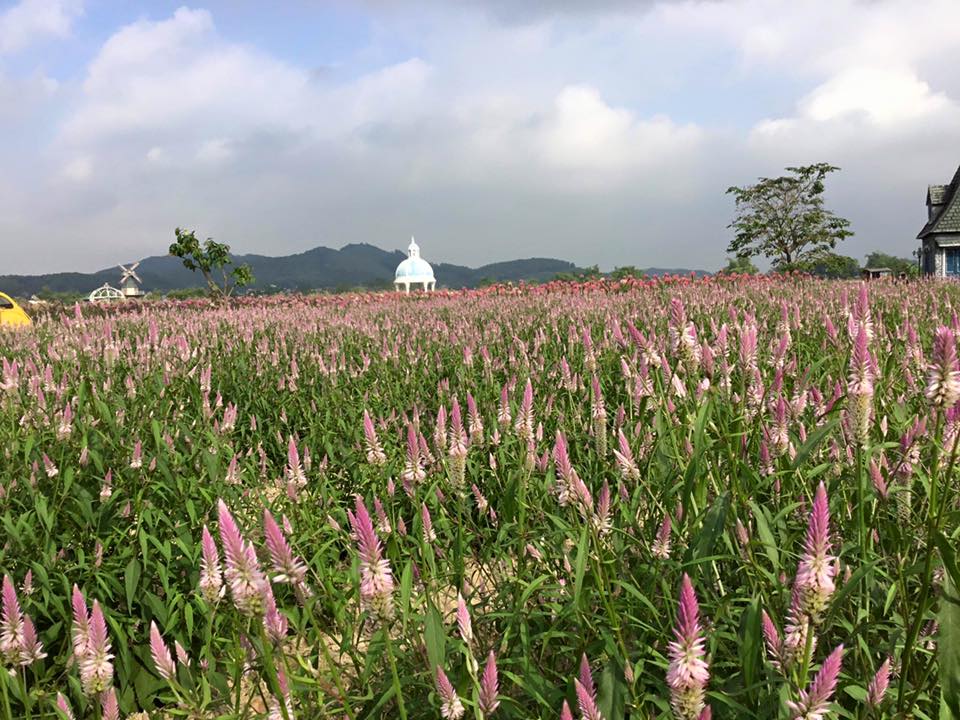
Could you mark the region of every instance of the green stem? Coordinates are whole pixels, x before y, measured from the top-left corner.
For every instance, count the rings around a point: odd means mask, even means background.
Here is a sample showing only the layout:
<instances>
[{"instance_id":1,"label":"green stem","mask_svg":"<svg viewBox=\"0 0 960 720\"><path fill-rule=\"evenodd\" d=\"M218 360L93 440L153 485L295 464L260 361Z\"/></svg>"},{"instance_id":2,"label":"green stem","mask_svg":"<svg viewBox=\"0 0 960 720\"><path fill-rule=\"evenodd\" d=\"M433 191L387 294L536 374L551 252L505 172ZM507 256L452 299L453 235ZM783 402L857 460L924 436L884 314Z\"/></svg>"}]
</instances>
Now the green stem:
<instances>
[{"instance_id":1,"label":"green stem","mask_svg":"<svg viewBox=\"0 0 960 720\"><path fill-rule=\"evenodd\" d=\"M399 679L393 648L392 641L389 633L389 629L385 627L383 630L386 641L386 646L392 674L392 681L394 693L397 699L398 710L400 716L400 720L407 720L407 715L403 699L402 688Z\"/></svg>"},{"instance_id":2,"label":"green stem","mask_svg":"<svg viewBox=\"0 0 960 720\"><path fill-rule=\"evenodd\" d=\"M13 717L9 699L7 686L6 673L0 670L0 672L4 677L0 678L0 687L2 698L4 714L5 720L13 720Z\"/></svg>"}]
</instances>

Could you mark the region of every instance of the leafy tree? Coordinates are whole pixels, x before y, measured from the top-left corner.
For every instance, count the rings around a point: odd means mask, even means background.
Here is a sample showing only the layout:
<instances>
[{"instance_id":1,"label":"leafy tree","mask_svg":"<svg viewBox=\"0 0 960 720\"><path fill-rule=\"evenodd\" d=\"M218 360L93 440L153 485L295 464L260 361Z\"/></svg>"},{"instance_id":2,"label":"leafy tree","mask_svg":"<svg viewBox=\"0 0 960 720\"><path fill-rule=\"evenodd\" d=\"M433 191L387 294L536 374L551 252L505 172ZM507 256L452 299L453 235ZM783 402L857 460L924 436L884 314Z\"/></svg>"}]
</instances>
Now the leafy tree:
<instances>
[{"instance_id":1,"label":"leafy tree","mask_svg":"<svg viewBox=\"0 0 960 720\"><path fill-rule=\"evenodd\" d=\"M825 188L824 177L840 168L824 163L786 168L790 175L773 178L760 178L756 184L742 187L730 187L726 192L734 196L736 203L736 215L729 227L735 230L735 237L728 246L728 252L747 258L762 255L771 259L776 270L834 249L838 241L853 235L848 221L825 209L822 196Z\"/></svg>"},{"instance_id":2,"label":"leafy tree","mask_svg":"<svg viewBox=\"0 0 960 720\"><path fill-rule=\"evenodd\" d=\"M866 256L866 260L865 267L882 268L889 268L894 274L898 275L904 273L909 276L913 276L918 274L918 265L916 259L907 259L875 251Z\"/></svg>"},{"instance_id":3,"label":"leafy tree","mask_svg":"<svg viewBox=\"0 0 960 720\"><path fill-rule=\"evenodd\" d=\"M758 274L758 269L750 259L749 257L743 257L735 256L731 258L727 258L727 264L720 272L724 274Z\"/></svg>"},{"instance_id":4,"label":"leafy tree","mask_svg":"<svg viewBox=\"0 0 960 720\"><path fill-rule=\"evenodd\" d=\"M617 281L630 278L637 279L643 278L644 272L634 266L622 266L614 269L609 276L611 280Z\"/></svg>"},{"instance_id":5,"label":"leafy tree","mask_svg":"<svg viewBox=\"0 0 960 720\"><path fill-rule=\"evenodd\" d=\"M199 270L207 283L210 296L225 298L230 296L236 288L251 284L255 281L251 268L245 264L228 269L233 263L228 245L216 242L209 237L202 245L193 231L187 231L177 227L175 231L176 242L170 245L168 254L181 258L185 267L194 272ZM219 272L223 282L218 282L214 277L214 272Z\"/></svg>"},{"instance_id":6,"label":"leafy tree","mask_svg":"<svg viewBox=\"0 0 960 720\"><path fill-rule=\"evenodd\" d=\"M820 277L838 279L847 279L859 277L861 269L858 261L854 258L831 252L824 252L814 256L809 256L800 261L781 265L777 269L783 271L797 270L809 273Z\"/></svg>"}]
</instances>

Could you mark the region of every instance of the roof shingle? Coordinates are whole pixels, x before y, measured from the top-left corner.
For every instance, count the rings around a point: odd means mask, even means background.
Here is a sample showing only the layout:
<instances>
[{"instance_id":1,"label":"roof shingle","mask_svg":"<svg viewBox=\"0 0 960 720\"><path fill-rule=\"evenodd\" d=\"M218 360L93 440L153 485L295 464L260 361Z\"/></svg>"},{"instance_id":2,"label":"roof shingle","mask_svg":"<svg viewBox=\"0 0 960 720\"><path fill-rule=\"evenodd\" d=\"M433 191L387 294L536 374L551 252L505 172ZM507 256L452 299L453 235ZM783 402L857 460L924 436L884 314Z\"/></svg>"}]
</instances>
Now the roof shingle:
<instances>
[{"instance_id":1,"label":"roof shingle","mask_svg":"<svg viewBox=\"0 0 960 720\"><path fill-rule=\"evenodd\" d=\"M923 238L931 234L948 233L960 233L960 169L959 167L950 184L946 186L940 185L933 185L928 188L928 201L934 205L940 204L942 209L927 223L918 235L918 238Z\"/></svg>"}]
</instances>

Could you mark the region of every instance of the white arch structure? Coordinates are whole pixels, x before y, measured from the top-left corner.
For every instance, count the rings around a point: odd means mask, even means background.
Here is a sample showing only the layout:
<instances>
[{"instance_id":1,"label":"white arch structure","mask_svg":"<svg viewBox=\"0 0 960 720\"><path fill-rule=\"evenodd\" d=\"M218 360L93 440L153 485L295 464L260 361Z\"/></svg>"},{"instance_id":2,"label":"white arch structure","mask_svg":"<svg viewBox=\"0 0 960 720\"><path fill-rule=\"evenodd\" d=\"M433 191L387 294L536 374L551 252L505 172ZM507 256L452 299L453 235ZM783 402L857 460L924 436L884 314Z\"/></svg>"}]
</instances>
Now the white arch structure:
<instances>
[{"instance_id":1,"label":"white arch structure","mask_svg":"<svg viewBox=\"0 0 960 720\"><path fill-rule=\"evenodd\" d=\"M424 291L435 291L436 280L431 265L420 257L420 249L412 236L408 251L408 257L399 264L396 270L394 285L397 291L403 288L405 292L409 293L412 286L422 285Z\"/></svg>"}]
</instances>

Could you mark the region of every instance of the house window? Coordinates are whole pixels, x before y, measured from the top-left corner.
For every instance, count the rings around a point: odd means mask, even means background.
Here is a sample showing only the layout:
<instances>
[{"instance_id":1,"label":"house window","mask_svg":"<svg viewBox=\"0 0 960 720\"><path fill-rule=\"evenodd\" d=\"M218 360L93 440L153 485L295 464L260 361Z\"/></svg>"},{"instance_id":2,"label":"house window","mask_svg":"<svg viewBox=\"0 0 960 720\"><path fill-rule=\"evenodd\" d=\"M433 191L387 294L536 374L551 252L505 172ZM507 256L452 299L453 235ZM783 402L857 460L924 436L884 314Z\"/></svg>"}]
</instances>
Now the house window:
<instances>
[{"instance_id":1,"label":"house window","mask_svg":"<svg viewBox=\"0 0 960 720\"><path fill-rule=\"evenodd\" d=\"M950 277L960 277L960 248L945 248L945 274Z\"/></svg>"}]
</instances>

